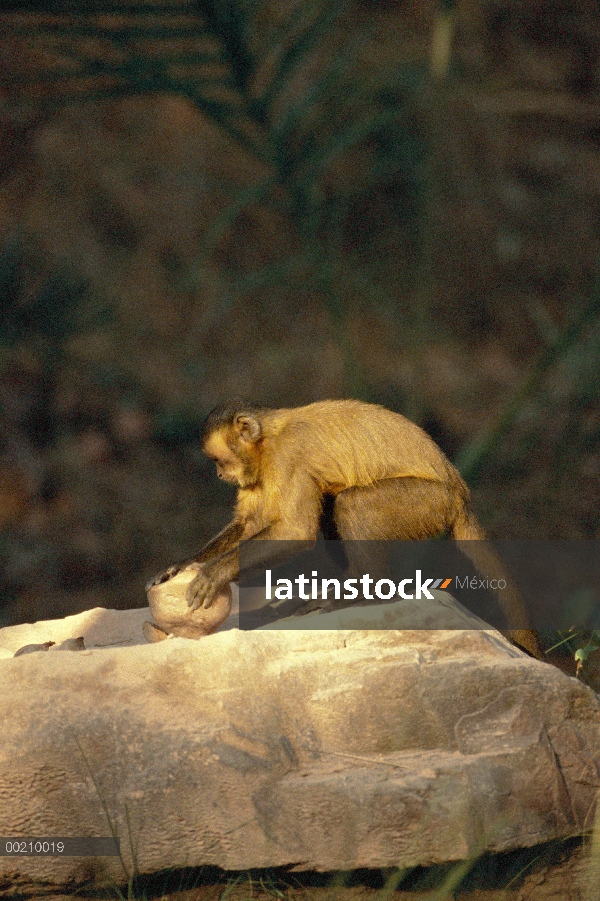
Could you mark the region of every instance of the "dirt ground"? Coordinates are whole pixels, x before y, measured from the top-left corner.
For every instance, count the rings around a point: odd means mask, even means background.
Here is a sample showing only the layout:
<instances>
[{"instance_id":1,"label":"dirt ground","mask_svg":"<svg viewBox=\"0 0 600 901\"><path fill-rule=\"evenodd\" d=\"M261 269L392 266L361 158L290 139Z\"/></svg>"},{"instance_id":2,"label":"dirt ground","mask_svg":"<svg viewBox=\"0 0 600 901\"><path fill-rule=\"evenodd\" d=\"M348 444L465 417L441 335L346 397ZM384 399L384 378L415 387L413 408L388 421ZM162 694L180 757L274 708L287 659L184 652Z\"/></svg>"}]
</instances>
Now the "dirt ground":
<instances>
[{"instance_id":1,"label":"dirt ground","mask_svg":"<svg viewBox=\"0 0 600 901\"><path fill-rule=\"evenodd\" d=\"M100 889L88 888L67 894L48 887L0 882L0 897L5 901L72 901L76 898L91 901L106 901L111 898L128 899L160 899L164 901L317 901L551 901L597 901L600 897L600 867L592 867L589 849L579 838L499 855L485 855L473 863L464 862L416 869L402 873L398 871L357 871L337 874L295 873L288 871L255 871L248 873L225 873L214 868L180 870L139 879L134 885Z\"/></svg>"}]
</instances>

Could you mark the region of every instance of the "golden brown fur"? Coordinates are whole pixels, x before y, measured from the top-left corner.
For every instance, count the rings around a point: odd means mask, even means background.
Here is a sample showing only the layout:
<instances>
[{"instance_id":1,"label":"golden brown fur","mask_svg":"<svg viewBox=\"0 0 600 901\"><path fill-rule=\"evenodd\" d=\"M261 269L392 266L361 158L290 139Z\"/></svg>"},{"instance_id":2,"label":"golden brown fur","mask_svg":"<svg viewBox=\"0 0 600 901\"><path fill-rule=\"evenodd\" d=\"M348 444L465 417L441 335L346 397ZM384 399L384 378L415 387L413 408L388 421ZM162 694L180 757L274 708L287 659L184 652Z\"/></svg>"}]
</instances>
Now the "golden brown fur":
<instances>
[{"instance_id":1,"label":"golden brown fur","mask_svg":"<svg viewBox=\"0 0 600 901\"><path fill-rule=\"evenodd\" d=\"M330 498L335 529L341 539L425 539L447 533L455 540L467 540L464 550L487 578L506 578L499 559L483 540L485 534L470 509L468 488L455 468L427 433L404 417L382 407L351 400L327 400L296 408L272 410L245 404L222 405L208 416L203 438L203 451L215 462L219 477L239 487L233 522L207 544L191 564L199 573L189 588L188 601L192 607L209 606L222 584L238 577L238 543L244 538L314 541L318 534L325 498ZM505 606L517 641L537 656L537 642L529 631L525 609L517 591L504 591ZM154 583L164 581L182 568L176 565L154 579Z\"/></svg>"}]
</instances>

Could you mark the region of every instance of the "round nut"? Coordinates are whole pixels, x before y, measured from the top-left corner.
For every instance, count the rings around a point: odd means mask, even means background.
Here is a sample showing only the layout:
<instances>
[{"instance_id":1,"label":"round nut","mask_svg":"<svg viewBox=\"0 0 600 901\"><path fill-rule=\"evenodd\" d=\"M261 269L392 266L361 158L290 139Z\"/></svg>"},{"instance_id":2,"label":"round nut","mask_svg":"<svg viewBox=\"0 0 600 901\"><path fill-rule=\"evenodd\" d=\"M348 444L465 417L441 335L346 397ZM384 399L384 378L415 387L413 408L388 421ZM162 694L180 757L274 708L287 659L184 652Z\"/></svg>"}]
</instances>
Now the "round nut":
<instances>
[{"instance_id":1,"label":"round nut","mask_svg":"<svg viewBox=\"0 0 600 901\"><path fill-rule=\"evenodd\" d=\"M189 568L181 571L164 583L152 586L147 593L148 600L153 620L159 631L145 629L144 633L146 638L152 633L151 641L161 640L160 631L164 632L166 638L170 633L176 636L196 639L211 634L229 617L232 607L232 594L230 584L226 585L215 598L209 608L193 610L187 604L186 591L189 584L196 575L197 570Z\"/></svg>"}]
</instances>

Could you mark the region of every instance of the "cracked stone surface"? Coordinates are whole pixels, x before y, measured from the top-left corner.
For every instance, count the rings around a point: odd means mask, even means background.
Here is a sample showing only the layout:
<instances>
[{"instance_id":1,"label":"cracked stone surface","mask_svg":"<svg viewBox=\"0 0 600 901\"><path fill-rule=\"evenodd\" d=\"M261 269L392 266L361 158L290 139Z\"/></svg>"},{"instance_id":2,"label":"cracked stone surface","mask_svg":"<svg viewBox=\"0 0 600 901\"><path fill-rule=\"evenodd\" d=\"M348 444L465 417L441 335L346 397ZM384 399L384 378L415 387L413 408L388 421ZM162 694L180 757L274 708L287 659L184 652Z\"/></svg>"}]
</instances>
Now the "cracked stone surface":
<instances>
[{"instance_id":1,"label":"cracked stone surface","mask_svg":"<svg viewBox=\"0 0 600 901\"><path fill-rule=\"evenodd\" d=\"M109 816L120 838L126 866L132 868L132 845L139 873L206 864L232 870L287 865L301 869L330 870L429 864L536 844L582 831L592 823L599 780L600 706L592 690L548 665L529 659L492 631L240 631L231 627L197 641L175 637L153 645L144 644L140 630L149 610L109 611L96 609L66 620L0 629L0 645L11 655L24 644L84 636L86 651L34 653L0 660L0 714L4 723L0 771L0 835L30 837L109 836ZM51 884L125 878L119 858L0 857L0 876L5 880L40 880Z\"/></svg>"}]
</instances>

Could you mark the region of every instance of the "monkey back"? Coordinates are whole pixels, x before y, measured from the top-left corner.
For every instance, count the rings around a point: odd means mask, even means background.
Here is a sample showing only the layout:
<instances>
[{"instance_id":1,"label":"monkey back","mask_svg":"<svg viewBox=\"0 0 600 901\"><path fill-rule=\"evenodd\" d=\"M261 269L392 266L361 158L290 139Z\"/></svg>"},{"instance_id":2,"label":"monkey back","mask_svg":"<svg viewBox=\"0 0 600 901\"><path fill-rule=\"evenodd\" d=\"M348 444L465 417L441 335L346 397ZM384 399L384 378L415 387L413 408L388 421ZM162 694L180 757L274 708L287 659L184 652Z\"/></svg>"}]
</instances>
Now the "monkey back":
<instances>
[{"instance_id":1,"label":"monkey back","mask_svg":"<svg viewBox=\"0 0 600 901\"><path fill-rule=\"evenodd\" d=\"M445 482L461 481L459 474L432 439L420 428L405 417L379 406L352 400L329 400L297 408L265 411L262 418L265 442L265 454L269 456L269 439L273 437L280 460L283 449L288 450L282 456L293 465L300 465L311 474L323 493L334 494L350 487L367 487L384 479L408 477Z\"/></svg>"}]
</instances>

